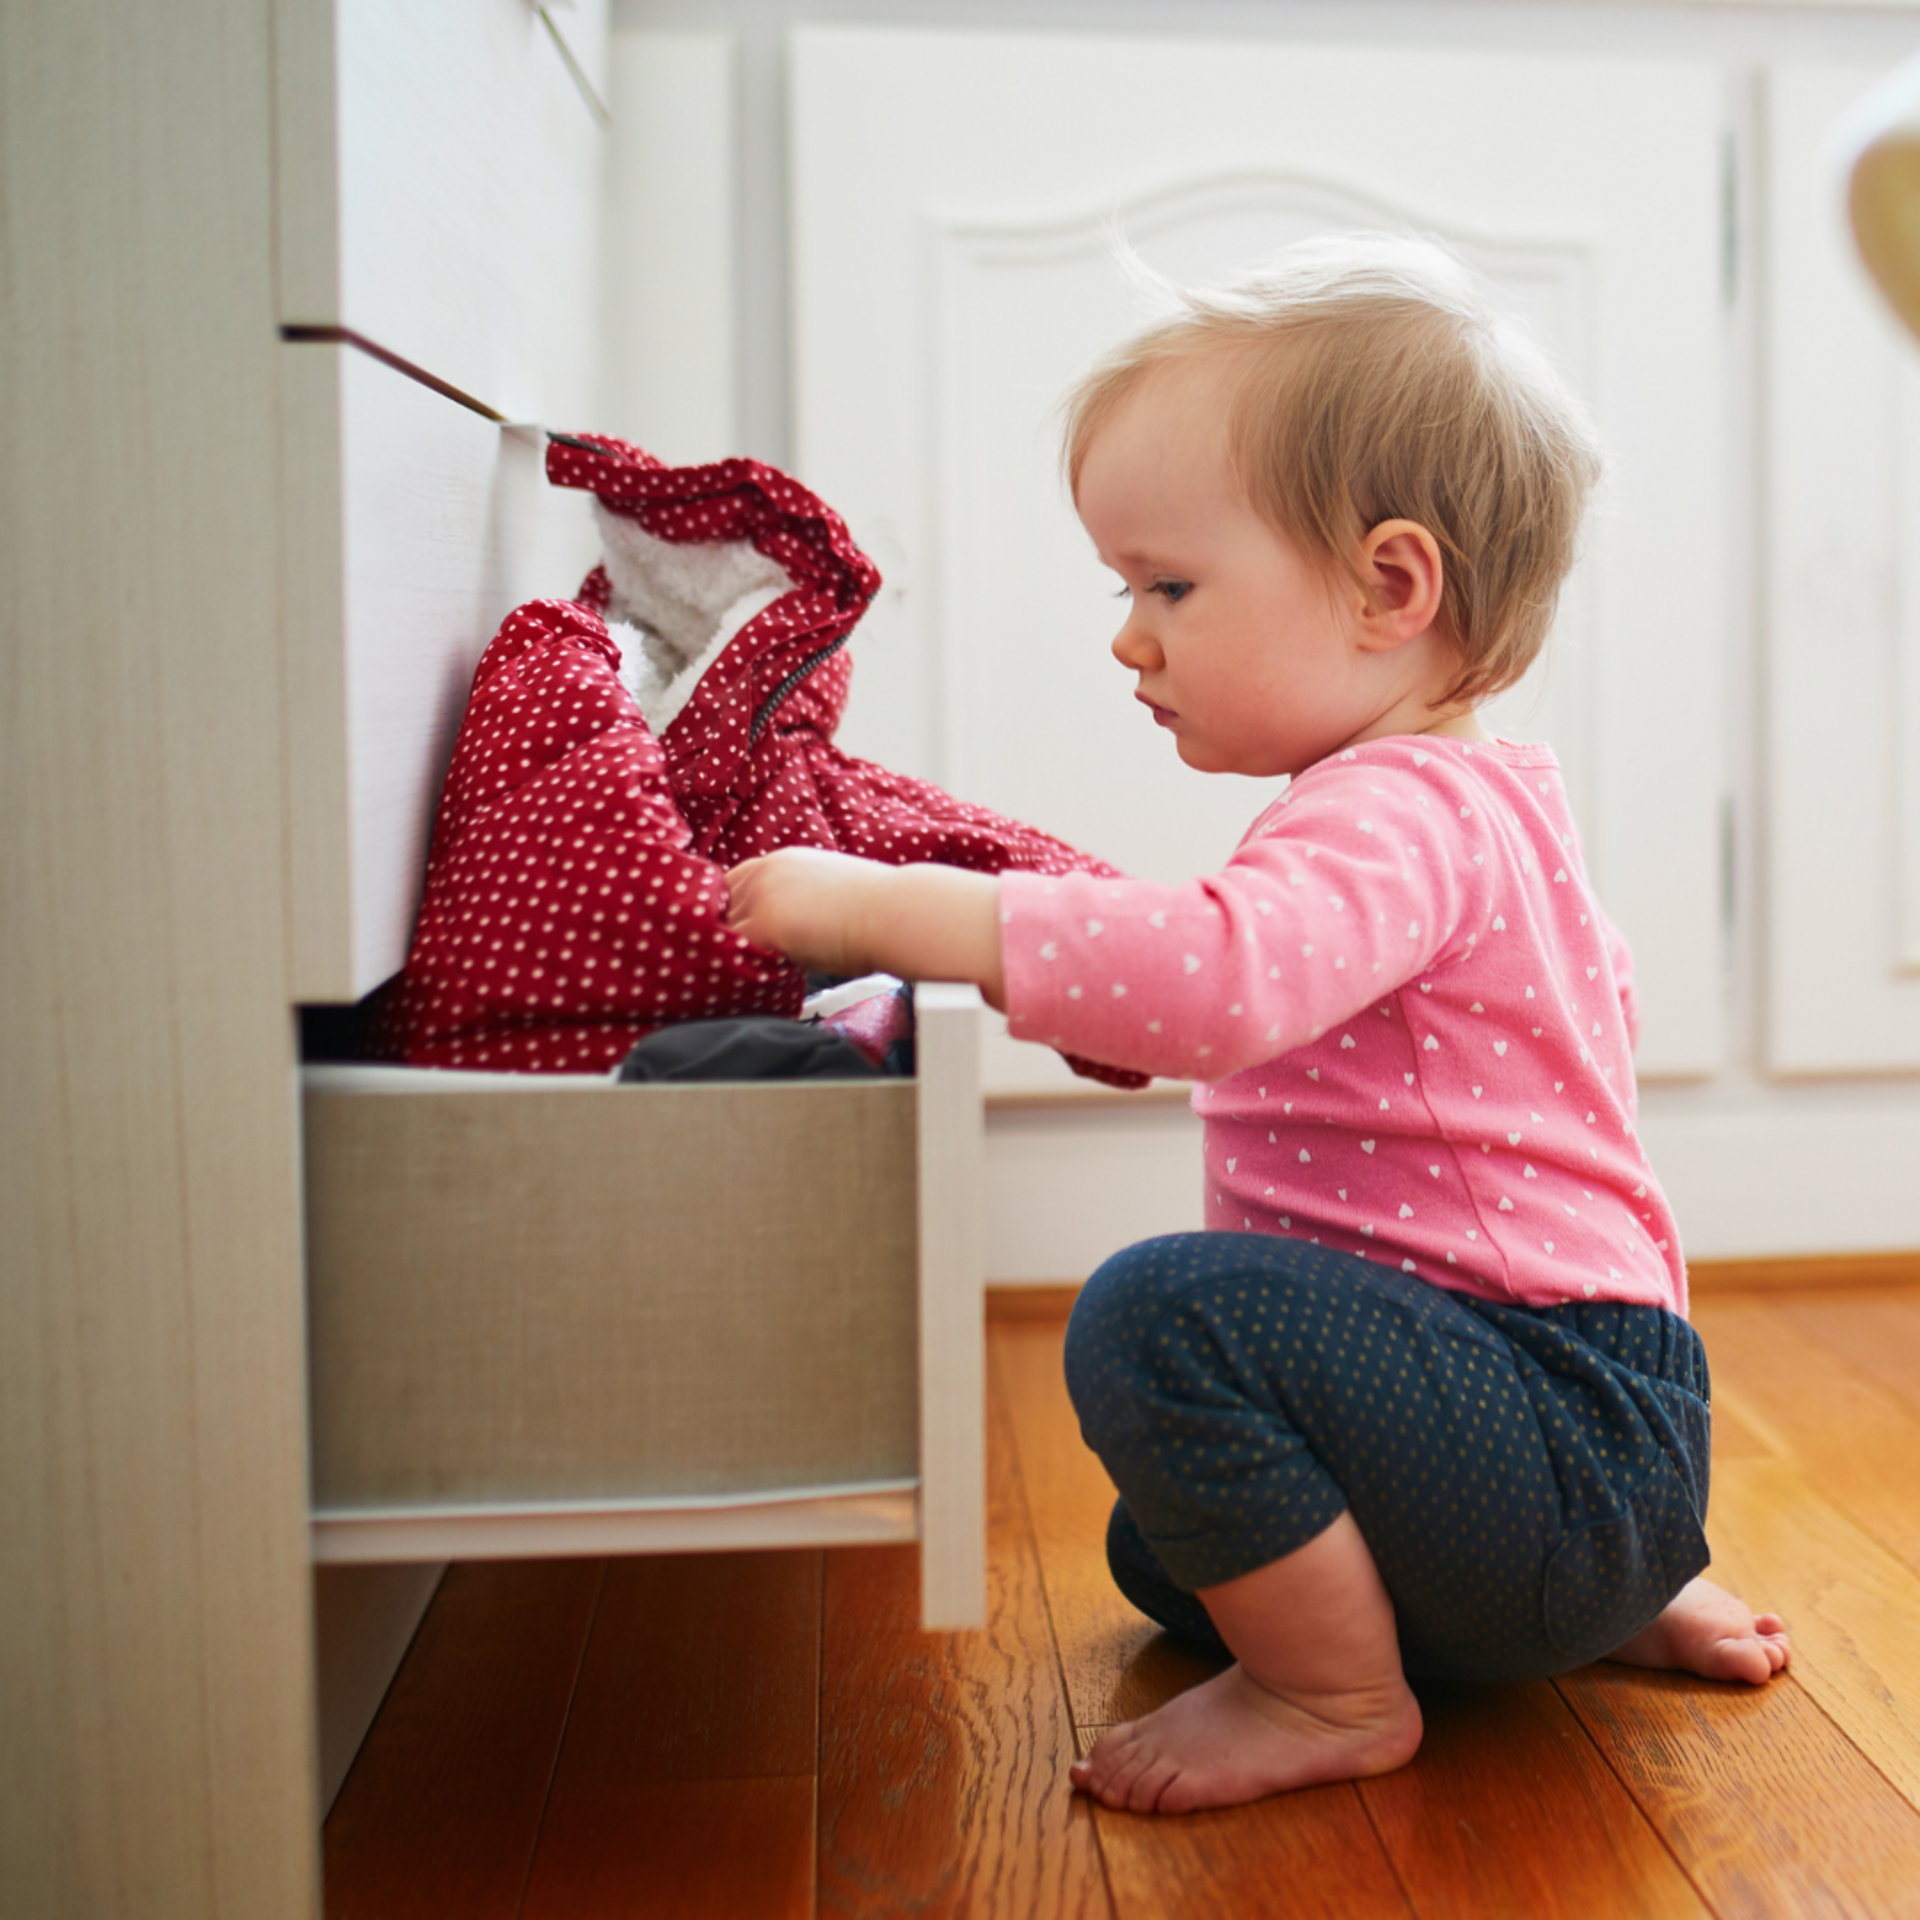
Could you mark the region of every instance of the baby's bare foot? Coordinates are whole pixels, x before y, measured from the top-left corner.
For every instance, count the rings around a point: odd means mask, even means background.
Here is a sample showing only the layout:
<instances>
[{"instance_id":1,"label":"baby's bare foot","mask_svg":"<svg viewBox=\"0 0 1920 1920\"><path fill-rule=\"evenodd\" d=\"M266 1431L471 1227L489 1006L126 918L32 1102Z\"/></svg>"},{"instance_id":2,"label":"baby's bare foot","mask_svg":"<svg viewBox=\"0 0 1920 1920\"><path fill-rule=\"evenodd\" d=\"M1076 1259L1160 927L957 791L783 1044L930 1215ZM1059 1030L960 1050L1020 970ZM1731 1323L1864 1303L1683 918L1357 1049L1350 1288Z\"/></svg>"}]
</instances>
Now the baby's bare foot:
<instances>
[{"instance_id":1,"label":"baby's bare foot","mask_svg":"<svg viewBox=\"0 0 1920 1920\"><path fill-rule=\"evenodd\" d=\"M1689 1582L1650 1626L1608 1656L1614 1661L1654 1668L1687 1671L1709 1678L1763 1684L1789 1664L1790 1651L1783 1621L1775 1614L1754 1615L1737 1597L1703 1578Z\"/></svg>"},{"instance_id":2,"label":"baby's bare foot","mask_svg":"<svg viewBox=\"0 0 1920 1920\"><path fill-rule=\"evenodd\" d=\"M1412 1759L1423 1733L1420 1709L1403 1680L1386 1690L1293 1699L1263 1688L1237 1664L1137 1721L1118 1725L1103 1732L1088 1758L1071 1768L1073 1784L1111 1808L1172 1813L1237 1804L1291 1789L1387 1772Z\"/></svg>"}]
</instances>

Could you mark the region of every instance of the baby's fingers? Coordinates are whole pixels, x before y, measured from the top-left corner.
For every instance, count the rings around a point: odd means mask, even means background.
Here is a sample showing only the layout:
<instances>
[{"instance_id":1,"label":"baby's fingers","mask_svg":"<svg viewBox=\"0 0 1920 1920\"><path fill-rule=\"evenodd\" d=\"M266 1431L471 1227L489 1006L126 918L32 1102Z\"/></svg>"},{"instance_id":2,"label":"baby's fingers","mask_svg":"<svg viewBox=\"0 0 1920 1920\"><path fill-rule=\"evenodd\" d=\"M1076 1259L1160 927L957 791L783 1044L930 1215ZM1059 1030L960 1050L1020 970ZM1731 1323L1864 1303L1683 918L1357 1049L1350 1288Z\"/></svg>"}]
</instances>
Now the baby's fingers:
<instances>
[{"instance_id":1,"label":"baby's fingers","mask_svg":"<svg viewBox=\"0 0 1920 1920\"><path fill-rule=\"evenodd\" d=\"M783 849L744 863L729 872L728 927L751 942L782 953L799 964L829 971L845 971L850 945L849 917L868 863L820 849Z\"/></svg>"}]
</instances>

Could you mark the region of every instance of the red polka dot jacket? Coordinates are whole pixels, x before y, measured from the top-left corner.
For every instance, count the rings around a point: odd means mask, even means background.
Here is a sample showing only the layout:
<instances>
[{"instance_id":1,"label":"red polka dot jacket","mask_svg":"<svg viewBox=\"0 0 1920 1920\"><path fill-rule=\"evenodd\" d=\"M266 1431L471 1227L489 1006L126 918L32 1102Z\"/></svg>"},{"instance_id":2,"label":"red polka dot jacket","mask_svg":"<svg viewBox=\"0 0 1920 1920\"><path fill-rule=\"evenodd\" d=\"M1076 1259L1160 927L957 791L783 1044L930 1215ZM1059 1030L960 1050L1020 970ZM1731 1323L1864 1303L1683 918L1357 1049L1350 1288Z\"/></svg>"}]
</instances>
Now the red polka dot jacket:
<instances>
[{"instance_id":1,"label":"red polka dot jacket","mask_svg":"<svg viewBox=\"0 0 1920 1920\"><path fill-rule=\"evenodd\" d=\"M786 475L753 459L674 469L624 441L558 436L548 450L548 479L598 495L611 550L622 521L636 523L648 551L672 561L668 546L731 543L767 581L787 583L713 654L656 736L626 683L606 615L616 592L605 567L596 568L573 600L538 600L512 612L481 658L443 791L409 958L379 1010L382 1051L415 1065L548 1072L607 1070L653 1028L679 1019L798 1011L804 977L782 957L751 945L726 926L726 868L784 845L823 846L894 864L934 861L979 871L1111 874L1114 870L1047 835L843 752L832 743L851 681L845 644L881 581L837 514ZM1096 1076L1138 1086L1145 1076L1098 1068Z\"/></svg>"}]
</instances>

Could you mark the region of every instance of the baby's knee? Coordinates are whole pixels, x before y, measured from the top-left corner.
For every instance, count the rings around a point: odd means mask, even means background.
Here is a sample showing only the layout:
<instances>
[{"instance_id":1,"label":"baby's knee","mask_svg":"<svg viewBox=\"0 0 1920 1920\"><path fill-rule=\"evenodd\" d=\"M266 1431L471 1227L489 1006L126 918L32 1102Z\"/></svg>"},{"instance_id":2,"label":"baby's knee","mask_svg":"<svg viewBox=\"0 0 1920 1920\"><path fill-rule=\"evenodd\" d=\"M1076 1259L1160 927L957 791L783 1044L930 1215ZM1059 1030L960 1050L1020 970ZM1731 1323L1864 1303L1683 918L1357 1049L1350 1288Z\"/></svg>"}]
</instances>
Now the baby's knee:
<instances>
[{"instance_id":1,"label":"baby's knee","mask_svg":"<svg viewBox=\"0 0 1920 1920\"><path fill-rule=\"evenodd\" d=\"M1181 1292L1188 1279L1185 1242L1205 1240L1201 1234L1178 1234L1143 1241L1114 1254L1097 1268L1076 1297L1066 1335L1066 1351L1070 1377L1077 1357L1101 1356L1149 1337L1163 1307Z\"/></svg>"},{"instance_id":2,"label":"baby's knee","mask_svg":"<svg viewBox=\"0 0 1920 1920\"><path fill-rule=\"evenodd\" d=\"M1137 1376L1163 1335L1169 1313L1176 1310L1193 1283L1194 1245L1208 1240L1205 1234L1178 1234L1149 1240L1121 1250L1098 1268L1078 1294L1067 1330L1064 1356L1068 1388L1084 1427L1094 1408L1107 1400L1116 1382Z\"/></svg>"}]
</instances>

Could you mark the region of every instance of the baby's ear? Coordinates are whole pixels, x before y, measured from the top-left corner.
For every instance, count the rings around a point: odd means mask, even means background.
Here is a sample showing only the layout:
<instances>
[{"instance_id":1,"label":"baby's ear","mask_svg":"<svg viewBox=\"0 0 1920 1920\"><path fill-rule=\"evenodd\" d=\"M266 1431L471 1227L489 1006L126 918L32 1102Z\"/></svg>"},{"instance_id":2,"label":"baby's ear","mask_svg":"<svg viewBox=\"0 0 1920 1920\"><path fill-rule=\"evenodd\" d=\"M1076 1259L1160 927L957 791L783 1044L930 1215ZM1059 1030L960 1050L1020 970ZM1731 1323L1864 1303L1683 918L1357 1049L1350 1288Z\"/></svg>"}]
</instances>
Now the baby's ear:
<instances>
[{"instance_id":1,"label":"baby's ear","mask_svg":"<svg viewBox=\"0 0 1920 1920\"><path fill-rule=\"evenodd\" d=\"M1388 520L1374 527L1361 541L1356 564L1368 598L1361 643L1377 650L1391 650L1433 628L1441 610L1445 574L1439 546L1428 528L1409 520Z\"/></svg>"}]
</instances>

